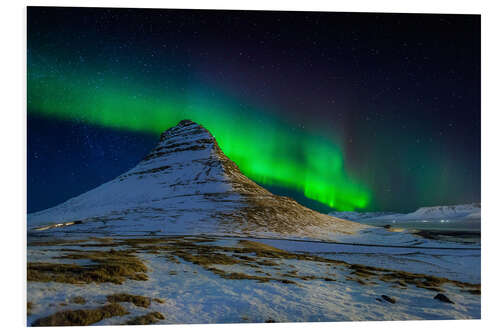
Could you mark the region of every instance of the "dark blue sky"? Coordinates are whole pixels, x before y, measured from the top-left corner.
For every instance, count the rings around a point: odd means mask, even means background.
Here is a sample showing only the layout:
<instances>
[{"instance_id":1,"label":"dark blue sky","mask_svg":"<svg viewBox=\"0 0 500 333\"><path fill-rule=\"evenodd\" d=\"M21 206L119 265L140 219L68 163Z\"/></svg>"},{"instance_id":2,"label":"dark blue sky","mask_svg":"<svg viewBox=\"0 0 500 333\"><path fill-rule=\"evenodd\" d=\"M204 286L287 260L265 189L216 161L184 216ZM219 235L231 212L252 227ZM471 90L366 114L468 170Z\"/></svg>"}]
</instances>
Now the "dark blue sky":
<instances>
[{"instance_id":1,"label":"dark blue sky","mask_svg":"<svg viewBox=\"0 0 500 333\"><path fill-rule=\"evenodd\" d=\"M75 63L84 61L88 71L105 69L115 77L126 73L142 85L152 86L174 82L181 88L204 84L238 100L258 105L275 106L275 115L293 120L298 127L331 131L343 144L346 169L372 191L374 197L366 210L408 211L426 205L454 204L480 201L480 15L434 15L221 11L98 9L29 7L28 12L28 75L36 69L45 68L53 75L70 76ZM137 163L155 144L157 135L93 126L74 119L59 120L39 114L36 109L28 107L28 211L32 212L52 206L115 177ZM280 188L270 188L279 193L284 193L323 211L325 207L305 199L300 193Z\"/></svg>"}]
</instances>

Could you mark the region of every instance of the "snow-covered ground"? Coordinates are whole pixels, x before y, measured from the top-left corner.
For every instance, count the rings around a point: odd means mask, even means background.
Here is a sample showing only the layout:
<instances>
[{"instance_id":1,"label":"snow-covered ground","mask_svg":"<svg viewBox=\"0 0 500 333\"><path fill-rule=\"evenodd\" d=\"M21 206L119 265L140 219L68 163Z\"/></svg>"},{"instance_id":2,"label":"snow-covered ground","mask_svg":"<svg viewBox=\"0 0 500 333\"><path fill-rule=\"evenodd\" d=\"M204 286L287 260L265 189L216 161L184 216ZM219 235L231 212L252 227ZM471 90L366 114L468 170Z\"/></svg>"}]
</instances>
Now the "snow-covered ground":
<instances>
[{"instance_id":1,"label":"snow-covered ground","mask_svg":"<svg viewBox=\"0 0 500 333\"><path fill-rule=\"evenodd\" d=\"M166 317L157 324L195 323L333 321L440 319L457 319L480 318L480 294L468 292L472 287L464 287L451 282L442 284L439 288L453 303L445 303L433 298L439 293L426 287L380 278L385 272L372 271L369 275L354 275L353 263L382 269L422 274L473 284L480 283L480 249L463 245L458 249L436 241L427 241L426 247L395 247L350 245L301 240L249 239L287 252L283 258L248 252L240 253L235 251L244 239L229 237L209 237L203 242L188 241L188 246L174 249L182 254L174 260L167 254L168 248L154 253L134 247L134 252L147 266L149 279L145 281L126 280L122 285L109 283L71 284L52 282L28 282L28 301L33 304L32 314L28 316L28 326L38 319L62 310L95 308L105 304L107 294L124 293L163 299L164 303L152 301L149 308L142 308L129 303L120 303L129 311L129 315L106 318L95 325L120 324L135 316L157 310ZM111 244L107 246L88 247L94 242L90 241L66 245L32 245L28 247L28 262L47 262L72 263L67 259L52 259L57 256L77 251L102 251L126 249L126 245ZM208 266L181 257L184 250L196 256L208 251L214 256L225 254L240 261L234 265L213 263ZM236 279L224 277L207 268L218 269L226 274L235 273L247 274L250 278ZM88 302L84 305L71 304L73 296L82 296ZM254 280L254 276L272 279L268 281ZM89 262L72 260L77 264L86 266ZM394 303L385 300L382 295L388 296ZM190 238L174 237L181 241ZM282 283L282 278L292 282Z\"/></svg>"}]
</instances>

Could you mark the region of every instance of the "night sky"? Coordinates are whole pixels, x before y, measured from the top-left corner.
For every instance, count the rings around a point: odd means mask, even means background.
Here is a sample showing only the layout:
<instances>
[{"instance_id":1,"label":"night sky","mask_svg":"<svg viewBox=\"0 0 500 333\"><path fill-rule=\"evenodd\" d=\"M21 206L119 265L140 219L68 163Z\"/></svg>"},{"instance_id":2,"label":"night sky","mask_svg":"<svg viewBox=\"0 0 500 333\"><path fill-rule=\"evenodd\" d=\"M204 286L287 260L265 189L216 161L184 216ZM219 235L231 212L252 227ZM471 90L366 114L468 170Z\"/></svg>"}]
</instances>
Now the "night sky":
<instances>
[{"instance_id":1,"label":"night sky","mask_svg":"<svg viewBox=\"0 0 500 333\"><path fill-rule=\"evenodd\" d=\"M327 212L335 209L365 211L381 210L407 212L422 206L480 202L480 19L479 15L431 15L296 12L168 10L28 7L27 110L28 212L48 208L110 180L132 167L152 149L162 132L183 119L195 120L212 132L224 152L238 164L243 173L273 192L290 196L312 208Z\"/></svg>"}]
</instances>

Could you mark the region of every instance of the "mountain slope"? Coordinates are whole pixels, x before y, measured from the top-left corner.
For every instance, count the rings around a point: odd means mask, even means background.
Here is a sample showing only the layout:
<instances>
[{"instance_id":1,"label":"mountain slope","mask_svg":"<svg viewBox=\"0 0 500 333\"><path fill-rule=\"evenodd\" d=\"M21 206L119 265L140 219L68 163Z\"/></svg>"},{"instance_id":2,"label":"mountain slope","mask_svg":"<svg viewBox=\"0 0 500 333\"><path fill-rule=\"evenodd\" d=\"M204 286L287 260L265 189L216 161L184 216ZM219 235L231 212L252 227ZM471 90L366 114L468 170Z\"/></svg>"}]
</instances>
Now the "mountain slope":
<instances>
[{"instance_id":1,"label":"mountain slope","mask_svg":"<svg viewBox=\"0 0 500 333\"><path fill-rule=\"evenodd\" d=\"M325 238L332 234L347 234L355 232L365 227L356 223L324 215L302 206L292 199L272 194L243 175L235 163L224 155L213 136L203 127L187 119L163 133L157 146L140 162L133 168L107 183L52 208L28 215L28 227L30 231L54 230L58 226L57 230L102 233L157 233L161 234L182 233L274 234Z\"/></svg>"}]
</instances>

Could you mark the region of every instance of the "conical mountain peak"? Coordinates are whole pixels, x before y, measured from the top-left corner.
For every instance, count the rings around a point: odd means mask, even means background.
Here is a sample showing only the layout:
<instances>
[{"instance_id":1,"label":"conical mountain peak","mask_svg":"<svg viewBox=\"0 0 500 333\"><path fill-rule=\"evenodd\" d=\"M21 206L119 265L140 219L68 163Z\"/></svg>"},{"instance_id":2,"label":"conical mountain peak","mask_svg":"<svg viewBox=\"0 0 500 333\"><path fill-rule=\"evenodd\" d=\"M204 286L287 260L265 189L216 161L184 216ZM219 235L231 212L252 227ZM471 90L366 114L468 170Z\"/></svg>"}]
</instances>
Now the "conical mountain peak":
<instances>
[{"instance_id":1,"label":"conical mountain peak","mask_svg":"<svg viewBox=\"0 0 500 333\"><path fill-rule=\"evenodd\" d=\"M196 123L188 119L180 121L176 126L170 128L163 132L160 138L160 142L162 141L171 139L172 137L187 138L194 135L204 135L208 138L214 140L214 139L210 132L203 127L203 126Z\"/></svg>"},{"instance_id":2,"label":"conical mountain peak","mask_svg":"<svg viewBox=\"0 0 500 333\"><path fill-rule=\"evenodd\" d=\"M324 215L302 206L290 198L274 195L242 174L236 164L223 154L212 134L202 126L190 120L184 120L163 132L157 145L133 168L110 181L54 207L28 216L29 230L36 232L60 232L98 232L106 234L170 234L174 233L193 234L203 233L246 234L285 234L289 236L307 236L322 237L337 233L350 233L363 228L359 224Z\"/></svg>"},{"instance_id":3,"label":"conical mountain peak","mask_svg":"<svg viewBox=\"0 0 500 333\"><path fill-rule=\"evenodd\" d=\"M183 120L175 126L162 133L159 141L155 148L143 159L141 163L144 162L157 159L163 156L170 156L179 152L202 151L200 154L186 155L185 158L199 158L199 155L210 155L213 149L218 148L215 138L211 134L211 133L202 126L190 120Z\"/></svg>"}]
</instances>

